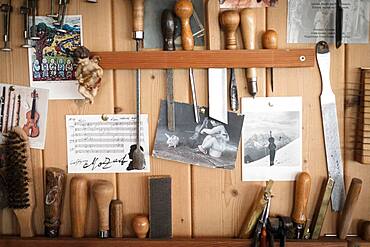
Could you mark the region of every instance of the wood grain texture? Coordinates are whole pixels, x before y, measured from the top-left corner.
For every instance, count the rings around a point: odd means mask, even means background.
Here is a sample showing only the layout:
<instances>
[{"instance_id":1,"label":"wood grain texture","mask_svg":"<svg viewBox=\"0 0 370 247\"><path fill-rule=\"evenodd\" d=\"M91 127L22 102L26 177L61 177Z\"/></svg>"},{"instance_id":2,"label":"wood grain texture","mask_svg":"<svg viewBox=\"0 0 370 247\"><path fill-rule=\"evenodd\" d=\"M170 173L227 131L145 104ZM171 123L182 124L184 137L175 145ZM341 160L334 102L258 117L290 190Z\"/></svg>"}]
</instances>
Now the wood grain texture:
<instances>
[{"instance_id":1,"label":"wood grain texture","mask_svg":"<svg viewBox=\"0 0 370 247\"><path fill-rule=\"evenodd\" d=\"M52 243L54 247L62 247L66 246L73 247L86 247L90 246L99 247L107 247L105 246L116 247L122 246L129 247L168 247L172 246L179 247L221 247L225 246L234 247L242 247L251 245L251 240L231 239L225 239L221 238L217 239L184 239L162 240L149 240L127 239L106 239L103 241L96 239L89 238L76 240L77 239L63 238L53 241L43 238L26 239L10 238L0 239L0 246L17 247L21 245L25 247L47 247ZM342 241L326 239L320 239L320 241L287 241L286 246L289 247L311 247L320 245L324 245L328 247L347 247L347 241ZM274 246L278 246L277 241Z\"/></svg>"},{"instance_id":2,"label":"wood grain texture","mask_svg":"<svg viewBox=\"0 0 370 247\"><path fill-rule=\"evenodd\" d=\"M307 205L310 194L311 188L311 176L306 172L302 172L297 176L296 180L295 191L294 202L294 206L292 215L292 219L295 223L300 224L305 224L307 219Z\"/></svg>"},{"instance_id":3,"label":"wood grain texture","mask_svg":"<svg viewBox=\"0 0 370 247\"><path fill-rule=\"evenodd\" d=\"M87 179L81 176L74 176L70 181L70 206L71 228L72 238L81 238L85 236L86 219L88 200L89 202L89 190L88 183Z\"/></svg>"}]
</instances>

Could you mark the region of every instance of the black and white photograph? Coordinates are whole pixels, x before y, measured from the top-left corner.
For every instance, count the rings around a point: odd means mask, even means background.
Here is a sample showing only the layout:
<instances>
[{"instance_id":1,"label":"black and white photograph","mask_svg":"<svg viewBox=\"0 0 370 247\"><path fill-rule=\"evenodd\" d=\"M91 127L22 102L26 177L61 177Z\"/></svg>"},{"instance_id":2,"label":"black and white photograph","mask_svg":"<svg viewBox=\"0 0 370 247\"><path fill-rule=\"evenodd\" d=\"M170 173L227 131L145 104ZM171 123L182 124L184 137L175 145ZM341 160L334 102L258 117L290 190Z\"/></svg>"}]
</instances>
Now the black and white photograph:
<instances>
[{"instance_id":1,"label":"black and white photograph","mask_svg":"<svg viewBox=\"0 0 370 247\"><path fill-rule=\"evenodd\" d=\"M267 98L258 98L254 99L246 98L242 98L242 112L245 116L242 138L242 164L242 181L263 181L271 179L276 180L290 181L295 179L297 173L301 171L302 164L302 102L300 97L269 97Z\"/></svg>"},{"instance_id":2,"label":"black and white photograph","mask_svg":"<svg viewBox=\"0 0 370 247\"><path fill-rule=\"evenodd\" d=\"M336 0L288 0L287 43L316 43L323 40L329 43L333 43L335 39ZM369 29L369 10L370 2L367 0L342 0L343 14L343 31L342 33L343 43L368 43Z\"/></svg>"},{"instance_id":3,"label":"black and white photograph","mask_svg":"<svg viewBox=\"0 0 370 247\"><path fill-rule=\"evenodd\" d=\"M200 120L197 124L194 119L194 110L193 105L182 103L175 103L175 131L169 131L167 127L167 110L166 101L161 101L160 113L153 153L153 157L212 168L234 169L240 140L244 117L235 113L228 112L229 124L227 125L212 119L208 117L208 109L203 107L200 111Z\"/></svg>"}]
</instances>

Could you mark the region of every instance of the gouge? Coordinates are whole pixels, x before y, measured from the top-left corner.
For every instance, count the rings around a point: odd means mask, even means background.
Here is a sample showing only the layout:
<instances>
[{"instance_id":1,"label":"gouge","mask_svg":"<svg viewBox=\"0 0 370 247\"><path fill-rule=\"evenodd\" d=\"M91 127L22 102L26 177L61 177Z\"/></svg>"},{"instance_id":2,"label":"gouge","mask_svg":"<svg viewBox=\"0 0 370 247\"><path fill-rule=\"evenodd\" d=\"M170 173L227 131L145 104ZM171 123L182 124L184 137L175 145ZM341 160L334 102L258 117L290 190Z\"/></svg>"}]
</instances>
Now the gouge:
<instances>
[{"instance_id":1,"label":"gouge","mask_svg":"<svg viewBox=\"0 0 370 247\"><path fill-rule=\"evenodd\" d=\"M293 207L292 219L295 225L296 231L296 239L301 239L303 235L303 230L307 219L306 216L306 211L311 185L311 179L310 175L306 172L303 172L298 175L296 182L295 191L294 209Z\"/></svg>"},{"instance_id":2,"label":"gouge","mask_svg":"<svg viewBox=\"0 0 370 247\"><path fill-rule=\"evenodd\" d=\"M190 24L190 18L193 13L193 6L191 0L178 0L175 5L175 12L177 16L181 19L181 35L182 47L185 51L194 50L194 40ZM189 74L192 92L192 96L194 109L195 119L196 123L199 123L200 119L197 101L195 83L194 76L192 67L189 70Z\"/></svg>"},{"instance_id":3,"label":"gouge","mask_svg":"<svg viewBox=\"0 0 370 247\"><path fill-rule=\"evenodd\" d=\"M256 49L256 18L255 11L252 9L245 8L247 9L243 9L240 13L241 25L241 31L243 39L243 41L245 49L252 50ZM258 91L257 76L257 72L256 68L247 68L246 73L247 81L247 85L249 93L254 97L257 95Z\"/></svg>"},{"instance_id":4,"label":"gouge","mask_svg":"<svg viewBox=\"0 0 370 247\"><path fill-rule=\"evenodd\" d=\"M225 42L227 50L234 50L237 48L236 31L239 25L240 21L240 17L238 12L234 10L229 10L221 13L220 18L220 22L221 26L224 31L225 35ZM237 85L234 68L230 68L230 89L229 93L230 97L230 104L232 111L238 111L239 105Z\"/></svg>"}]
</instances>

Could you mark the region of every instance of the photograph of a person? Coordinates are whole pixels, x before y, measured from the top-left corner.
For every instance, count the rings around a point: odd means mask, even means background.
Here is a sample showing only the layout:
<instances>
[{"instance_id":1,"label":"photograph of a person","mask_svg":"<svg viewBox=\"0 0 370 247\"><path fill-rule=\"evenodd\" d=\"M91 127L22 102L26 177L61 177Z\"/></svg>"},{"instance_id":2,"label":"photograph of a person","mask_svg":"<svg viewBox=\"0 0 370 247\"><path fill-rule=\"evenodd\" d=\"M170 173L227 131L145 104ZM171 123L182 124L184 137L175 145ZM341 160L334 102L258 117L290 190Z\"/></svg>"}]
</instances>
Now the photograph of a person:
<instances>
[{"instance_id":1,"label":"photograph of a person","mask_svg":"<svg viewBox=\"0 0 370 247\"><path fill-rule=\"evenodd\" d=\"M161 102L160 116L158 124L153 153L154 157L207 167L216 168L231 169L235 168L235 163L239 144L241 137L241 133L244 117L230 112L228 113L229 121L229 126L208 117L206 108L200 112L200 120L197 124L194 119L194 110L193 105L182 103L175 103L175 110L176 128L174 132L167 130L167 118L166 101Z\"/></svg>"},{"instance_id":2,"label":"photograph of a person","mask_svg":"<svg viewBox=\"0 0 370 247\"><path fill-rule=\"evenodd\" d=\"M245 114L245 121L243 129L242 146L243 152L243 165L242 169L243 173L243 181L264 181L269 179L278 180L294 180L296 173L301 170L302 142L301 124L302 125L301 97L268 97L270 98L242 99L243 114Z\"/></svg>"}]
</instances>

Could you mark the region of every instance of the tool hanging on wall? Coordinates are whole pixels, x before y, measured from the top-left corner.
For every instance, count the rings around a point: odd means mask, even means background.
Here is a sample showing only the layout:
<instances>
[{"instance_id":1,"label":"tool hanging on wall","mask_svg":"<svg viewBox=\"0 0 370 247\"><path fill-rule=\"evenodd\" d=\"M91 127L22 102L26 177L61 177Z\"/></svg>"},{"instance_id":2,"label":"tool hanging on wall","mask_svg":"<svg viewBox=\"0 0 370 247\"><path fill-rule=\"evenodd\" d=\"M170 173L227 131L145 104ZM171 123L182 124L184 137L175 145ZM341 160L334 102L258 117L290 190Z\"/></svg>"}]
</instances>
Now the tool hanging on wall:
<instances>
[{"instance_id":1,"label":"tool hanging on wall","mask_svg":"<svg viewBox=\"0 0 370 247\"><path fill-rule=\"evenodd\" d=\"M58 3L58 10L56 18L55 16L56 21L54 22L53 23L54 26L56 26L56 30L62 33L66 33L67 31L63 29L64 21L65 21L65 17L67 9L67 5L69 4L70 0L59 0Z\"/></svg>"},{"instance_id":2,"label":"tool hanging on wall","mask_svg":"<svg viewBox=\"0 0 370 247\"><path fill-rule=\"evenodd\" d=\"M343 173L343 164L341 156L341 151L336 106L335 96L331 88L330 81L330 53L328 44L324 41L319 41L316 46L316 54L318 66L321 74L322 84L322 90L320 98L323 124L326 158L329 175L335 181L331 198L332 206L332 211L341 211L345 198L345 191Z\"/></svg>"},{"instance_id":3,"label":"tool hanging on wall","mask_svg":"<svg viewBox=\"0 0 370 247\"><path fill-rule=\"evenodd\" d=\"M241 23L241 34L242 32L243 41L245 49L252 50L256 49L256 15L254 10L246 8L247 9L243 9L240 13ZM254 97L256 96L258 92L257 75L257 69L255 68L247 68L246 70L247 84L248 90L250 95Z\"/></svg>"},{"instance_id":4,"label":"tool hanging on wall","mask_svg":"<svg viewBox=\"0 0 370 247\"><path fill-rule=\"evenodd\" d=\"M23 5L20 8L20 14L22 14L24 19L24 44L20 46L24 48L30 48L32 47L29 41L30 40L30 36L29 29L30 28L29 21L30 11L29 0L25 0Z\"/></svg>"},{"instance_id":5,"label":"tool hanging on wall","mask_svg":"<svg viewBox=\"0 0 370 247\"><path fill-rule=\"evenodd\" d=\"M113 197L113 185L110 181L104 180L97 180L92 187L93 195L95 199L97 205L98 213L99 224L98 225L98 237L101 238L108 238L109 236L109 209L110 203Z\"/></svg>"},{"instance_id":6,"label":"tool hanging on wall","mask_svg":"<svg viewBox=\"0 0 370 247\"><path fill-rule=\"evenodd\" d=\"M209 117L219 121L223 123L228 124L228 117L227 88L227 68L208 68L208 97L209 113ZM219 24L219 20L213 15L220 12L219 5L219 1L207 1L207 9L206 13L207 25L207 35L206 35L208 50L221 50L221 36Z\"/></svg>"},{"instance_id":7,"label":"tool hanging on wall","mask_svg":"<svg viewBox=\"0 0 370 247\"><path fill-rule=\"evenodd\" d=\"M141 82L141 71L139 67L136 71L136 143L130 147L130 155L132 159L127 169L131 170L135 169L140 170L144 169L146 165L145 163L144 150L140 143L140 124L141 126L140 119L140 104L141 100L140 96ZM133 10L132 8L133 28L133 37L136 42L136 51L139 51L143 44L144 34L144 0L132 0L132 4Z\"/></svg>"},{"instance_id":8,"label":"tool hanging on wall","mask_svg":"<svg viewBox=\"0 0 370 247\"><path fill-rule=\"evenodd\" d=\"M41 38L37 36L37 31L36 18L37 12L38 14L37 7L38 7L37 0L28 0L30 1L30 5L32 18L31 32L30 37L31 40L38 40Z\"/></svg>"},{"instance_id":9,"label":"tool hanging on wall","mask_svg":"<svg viewBox=\"0 0 370 247\"><path fill-rule=\"evenodd\" d=\"M292 218L296 230L296 234L295 238L298 239L302 239L303 235L303 231L307 220L306 213L307 215L307 205L310 192L311 184L311 176L306 172L301 172L296 179L294 207L293 206Z\"/></svg>"},{"instance_id":10,"label":"tool hanging on wall","mask_svg":"<svg viewBox=\"0 0 370 247\"><path fill-rule=\"evenodd\" d=\"M50 14L47 15L48 17L55 18L58 16L56 12L55 14L55 0L50 0Z\"/></svg>"},{"instance_id":11,"label":"tool hanging on wall","mask_svg":"<svg viewBox=\"0 0 370 247\"><path fill-rule=\"evenodd\" d=\"M267 203L264 208L263 212L260 219L257 224L252 242L252 247L259 247L257 246L264 247L268 247L266 246L273 247L274 245L274 240L272 234L267 228L268 219L269 215L271 200L271 196L267 198Z\"/></svg>"},{"instance_id":12,"label":"tool hanging on wall","mask_svg":"<svg viewBox=\"0 0 370 247\"><path fill-rule=\"evenodd\" d=\"M80 176L76 176L71 179L70 186L70 208L71 224L72 238L83 238L85 235L85 228L87 216L87 209L89 198L89 189L88 182L86 178Z\"/></svg>"},{"instance_id":13,"label":"tool hanging on wall","mask_svg":"<svg viewBox=\"0 0 370 247\"><path fill-rule=\"evenodd\" d=\"M175 5L175 13L181 20L181 31L182 47L185 51L189 51L194 49L194 40L190 24L190 18L193 13L193 6L191 0L178 0ZM189 70L189 76L191 85L194 110L195 118L196 123L199 123L200 119L198 106L197 104L197 100L195 83L193 70L191 67Z\"/></svg>"},{"instance_id":14,"label":"tool hanging on wall","mask_svg":"<svg viewBox=\"0 0 370 247\"><path fill-rule=\"evenodd\" d=\"M236 31L239 25L240 21L240 17L238 12L234 10L230 10L220 13L220 22L221 26L224 31L225 35L225 44L227 50L236 50L237 46ZM230 68L230 90L229 88L230 106L233 111L239 111L239 102L237 84L234 68Z\"/></svg>"},{"instance_id":15,"label":"tool hanging on wall","mask_svg":"<svg viewBox=\"0 0 370 247\"><path fill-rule=\"evenodd\" d=\"M3 34L3 38L4 44L3 48L0 49L5 52L9 52L13 49L11 49L9 44L10 40L10 18L12 10L11 0L7 0L9 1L6 3L1 4L0 7L1 12L3 12L4 18L4 24L3 22L4 27L3 30L4 30Z\"/></svg>"},{"instance_id":16,"label":"tool hanging on wall","mask_svg":"<svg viewBox=\"0 0 370 247\"><path fill-rule=\"evenodd\" d=\"M175 18L171 10L166 9L162 13L161 19L161 23L163 39L163 51L174 51L175 49L174 39L175 27ZM175 117L174 94L173 73L173 69L166 69L167 87L167 126L170 131L175 131Z\"/></svg>"},{"instance_id":17,"label":"tool hanging on wall","mask_svg":"<svg viewBox=\"0 0 370 247\"><path fill-rule=\"evenodd\" d=\"M278 45L278 35L276 31L271 29L268 29L262 36L262 47L265 49L277 49ZM273 93L274 89L274 83L273 72L273 68L269 68L270 76L270 80L271 90Z\"/></svg>"},{"instance_id":18,"label":"tool hanging on wall","mask_svg":"<svg viewBox=\"0 0 370 247\"><path fill-rule=\"evenodd\" d=\"M45 220L44 219L45 231L45 236L53 238L58 237L59 233L59 229L61 224L61 214L63 207L63 201L65 189L66 179L66 174L64 170L57 168L47 168L45 173L46 181L46 190L44 210Z\"/></svg>"}]
</instances>

